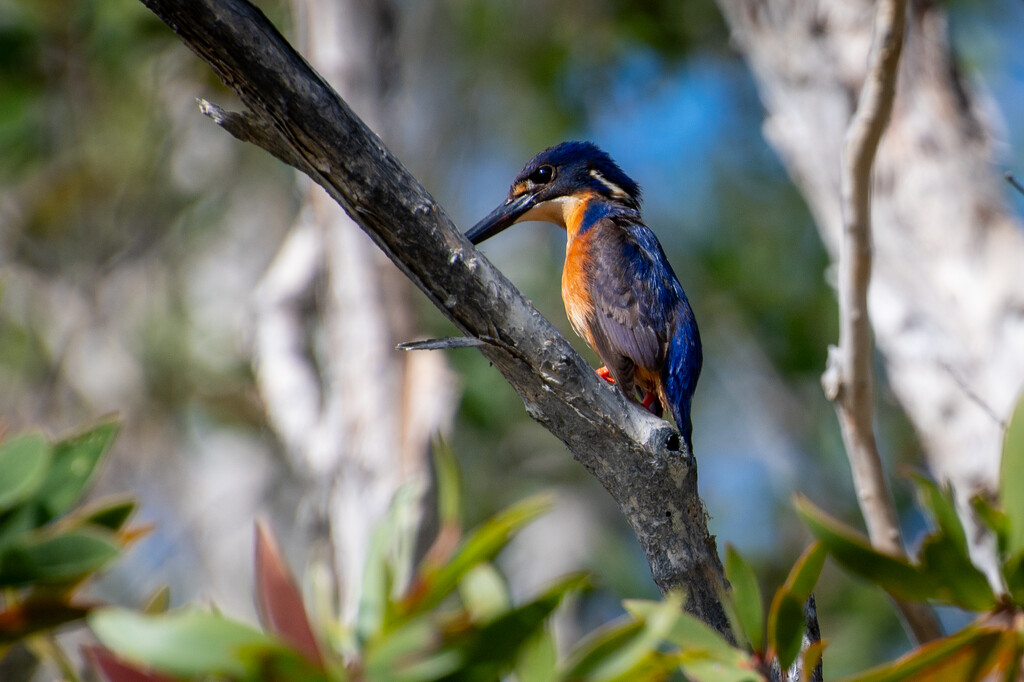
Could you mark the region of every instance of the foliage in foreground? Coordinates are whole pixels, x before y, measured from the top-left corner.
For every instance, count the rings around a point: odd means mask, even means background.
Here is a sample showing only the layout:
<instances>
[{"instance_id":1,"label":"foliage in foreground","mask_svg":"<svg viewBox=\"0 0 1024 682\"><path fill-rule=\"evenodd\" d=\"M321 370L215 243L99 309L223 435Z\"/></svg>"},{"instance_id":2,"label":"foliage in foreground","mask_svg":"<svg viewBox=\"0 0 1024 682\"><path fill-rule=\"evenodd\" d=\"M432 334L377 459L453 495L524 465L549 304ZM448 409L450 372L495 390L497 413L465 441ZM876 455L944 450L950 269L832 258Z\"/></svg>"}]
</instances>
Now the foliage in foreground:
<instances>
[{"instance_id":1,"label":"foliage in foreground","mask_svg":"<svg viewBox=\"0 0 1024 682\"><path fill-rule=\"evenodd\" d=\"M697 619L683 612L681 595L660 601L625 601L626 615L583 640L568 656L559 661L549 625L550 616L567 594L586 588L588 579L580 574L567 576L523 604L512 605L504 580L491 562L516 533L549 506L545 498L531 498L506 509L464 537L461 529L458 475L451 457L442 453L437 459L440 530L431 548L407 581L401 580L410 530L400 522L417 502L412 494L400 493L389 518L378 528L368 560L356 623L348 631L333 623L318 629L310 622L297 586L269 531L258 526L256 540L256 598L262 630L206 610L187 608L159 614L141 614L122 609L103 609L92 614L88 620L104 647L91 650L92 660L111 682L138 682L214 678L249 682L259 680L334 682L350 680L392 680L402 682L515 679L521 682L548 682L578 680L665 680L682 671L692 680L760 680L774 651L782 651L787 665L798 656L803 627L802 606L821 569L825 552L816 544L797 565L768 616L768 653L752 654L734 647ZM753 575L733 552L734 582ZM737 609L740 618L750 619L748 611Z\"/></svg>"},{"instance_id":2,"label":"foliage in foreground","mask_svg":"<svg viewBox=\"0 0 1024 682\"><path fill-rule=\"evenodd\" d=\"M76 508L119 429L117 421L109 419L80 434L54 442L35 432L22 435L0 442L0 615L0 659L14 643L23 642L41 657L53 650L47 637L54 628L83 619L95 605L78 597L79 588L88 578L114 560L124 548L144 531L125 527L136 503L129 497L109 497Z\"/></svg>"},{"instance_id":3,"label":"foliage in foreground","mask_svg":"<svg viewBox=\"0 0 1024 682\"><path fill-rule=\"evenodd\" d=\"M994 532L1000 553L1003 590L994 590L968 557L966 536L948 491L923 478L915 479L921 501L932 517L935 529L923 540L916 562L874 552L865 538L800 498L796 506L817 540L798 561L766 610L754 571L732 547L726 551L726 573L733 589L724 598L740 648L681 610L682 596L673 595L660 602L628 600L624 617L596 631L560 660L550 631L550 617L566 596L588 586L584 574L569 575L522 604L514 605L493 560L517 532L549 507L545 498L531 498L506 509L466 535L462 532L458 475L452 457L442 451L437 458L439 533L415 571L409 569L413 534L408 519L418 503L410 489L399 494L388 519L377 529L367 563L357 621L347 630L336 623L311 623L292 575L269 530L259 525L256 537L256 598L262 629L235 621L218 612L191 607L166 612L166 598L156 600L142 613L83 602L75 594L84 581L115 558L141 532L124 526L135 505L129 498L109 498L73 510L115 436L118 424L109 420L80 435L53 443L33 433L0 442L0 584L0 657L17 641L70 671L68 661L50 637L51 629L86 617L103 645L87 651L95 667L111 682L162 682L197 679L344 682L351 680L515 680L529 682L693 679L699 682L761 680L814 670L826 645L804 641L804 608L827 556L899 598L949 604L981 614L959 632L916 649L900 659L845 679L852 681L1017 679L1024 650L1024 469L1024 403L1007 434L998 501L974 500L974 510Z\"/></svg>"},{"instance_id":4,"label":"foliage in foreground","mask_svg":"<svg viewBox=\"0 0 1024 682\"><path fill-rule=\"evenodd\" d=\"M799 498L796 507L813 533L836 561L849 571L881 587L895 597L906 600L937 602L980 613L975 621L954 634L919 647L898 660L848 679L876 682L891 680L1017 680L1024 651L1024 400L1018 406L1006 436L1002 459L998 505L976 496L972 503L974 511L997 539L1002 586L998 593L970 560L966 535L952 500L952 493L919 476L915 480L922 507L929 512L934 528L921 545L916 563L874 551L866 538L822 512L805 499Z\"/></svg>"},{"instance_id":5,"label":"foliage in foreground","mask_svg":"<svg viewBox=\"0 0 1024 682\"><path fill-rule=\"evenodd\" d=\"M922 545L915 563L875 552L864 538L800 498L796 506L818 541L802 555L766 611L755 574L738 553L728 548L725 567L733 590L725 596L733 627L743 645L738 648L681 610L681 597L671 596L661 602L625 601L627 615L592 634L559 662L548 626L549 617L565 595L586 585L583 575L569 576L523 605L512 606L503 581L491 562L514 534L547 506L543 500L531 499L509 508L460 541L458 482L450 456L438 458L441 529L431 550L403 587L395 583L402 570L395 550L405 545L394 517L380 527L370 556L358 619L352 633L334 629L334 638L315 635L288 569L265 530L257 535L257 597L265 632L215 614L191 609L152 617L116 609L95 612L89 620L103 643L113 651L97 650L93 656L112 682L137 682L214 676L231 680L396 680L403 681L515 679L524 682L587 680L666 680L682 674L690 680L734 682L768 679L771 668L807 679L820 660L825 644L804 642L804 607L828 554L845 567L900 598L949 604L981 613L976 621L954 634L920 647L898 660L847 678L852 681L1017 679L1024 650L1024 488L1024 408L1020 408L1007 437L998 506L975 499L975 509L997 536L1006 590L999 595L969 560L965 533L949 493L924 478L915 479L921 500L935 526ZM396 502L395 518L411 498Z\"/></svg>"}]
</instances>

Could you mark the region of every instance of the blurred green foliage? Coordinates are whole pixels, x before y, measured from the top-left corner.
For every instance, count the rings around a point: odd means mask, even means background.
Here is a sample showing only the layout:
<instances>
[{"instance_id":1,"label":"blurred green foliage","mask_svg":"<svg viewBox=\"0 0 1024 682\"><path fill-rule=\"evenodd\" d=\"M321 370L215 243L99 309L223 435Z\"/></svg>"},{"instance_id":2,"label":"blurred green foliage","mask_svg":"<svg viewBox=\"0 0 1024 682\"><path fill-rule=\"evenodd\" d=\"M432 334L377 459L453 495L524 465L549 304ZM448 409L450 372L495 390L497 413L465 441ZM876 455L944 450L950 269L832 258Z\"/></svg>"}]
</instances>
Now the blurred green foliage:
<instances>
[{"instance_id":1,"label":"blurred green foliage","mask_svg":"<svg viewBox=\"0 0 1024 682\"><path fill-rule=\"evenodd\" d=\"M357 619L351 630L329 623L317 637L302 604L301 596L272 537L261 530L258 534L256 559L257 603L267 634L217 614L189 608L150 616L119 609L100 610L89 619L95 633L118 656L116 660L100 650L94 658L112 682L147 679L145 669L183 680L213 676L234 680L477 680L489 680L521 668L521 680L541 680L553 649L547 620L563 598L587 585L583 575L570 575L520 605L513 605L503 580L491 562L521 528L549 507L549 502L539 497L521 501L465 535L462 531L460 481L449 453L439 446L437 472L440 528L431 548L404 585L395 583L396 576L409 575L407 549L416 530L403 520L421 504L417 496L399 492L388 518L377 527L366 566Z\"/></svg>"},{"instance_id":2,"label":"blurred green foliage","mask_svg":"<svg viewBox=\"0 0 1024 682\"><path fill-rule=\"evenodd\" d=\"M118 431L118 422L110 419L71 437L54 441L32 432L0 440L0 618L0 663L17 644L24 644L36 658L46 658L53 649L50 639L53 629L84 619L97 604L80 596L81 588L92 576L113 561L143 531L125 526L137 503L124 496L105 497L84 505L80 503ZM0 665L0 671L11 671Z\"/></svg>"},{"instance_id":3,"label":"blurred green foliage","mask_svg":"<svg viewBox=\"0 0 1024 682\"><path fill-rule=\"evenodd\" d=\"M925 645L888 664L844 678L848 681L1016 679L1024 646L1024 635L1016 624L1024 606L1015 596L1024 593L1018 527L1024 523L1017 484L1005 478L1000 503L983 514L999 537L1010 596L998 598L968 559L964 530L953 508L952 495L923 478L916 479L922 503L932 514L935 529L925 540L916 564L876 552L853 531L802 500L797 506L818 539L796 562L765 613L756 575L741 555L729 547L725 565L732 590L723 594L734 630L744 646L737 648L681 609L682 597L676 594L660 602L631 600L625 603L627 615L591 633L559 660L548 621L563 597L586 586L586 577L572 574L516 607L492 562L511 537L549 506L542 498L527 499L497 514L463 537L461 483L451 454L438 446L436 462L439 529L433 543L406 584L397 584L394 576L406 575L410 527L400 522L419 503L414 495L398 494L390 517L377 528L367 565L356 624L351 630L330 623L319 637L302 604L302 598L275 543L261 528L256 536L257 599L266 634L218 614L188 608L157 615L110 609L93 613L89 623L107 648L94 651L93 660L111 682L157 682L168 679L289 680L401 680L411 682L514 679L523 682L561 681L668 680L677 672L703 682L768 680L771 668L786 670L797 664L804 678L820 663L825 642L804 643L805 604L818 582L827 555L900 599L948 602L982 615L961 631ZM1024 460L1024 400L1007 436L1003 476L1014 476Z\"/></svg>"},{"instance_id":4,"label":"blurred green foliage","mask_svg":"<svg viewBox=\"0 0 1024 682\"><path fill-rule=\"evenodd\" d=\"M825 559L819 545L806 554L777 595L768 619L770 650L756 648L753 656L736 648L697 619L683 612L681 594L659 602L634 600L625 602L627 615L591 633L562 658L558 657L549 619L565 597L588 586L587 576L572 573L516 606L493 560L515 534L551 505L542 497L528 498L503 511L464 536L461 521L461 483L451 456L441 445L436 458L439 529L431 547L404 586L394 579L407 573L410 526L401 521L420 504L416 496L399 493L388 518L377 527L366 567L358 614L353 628L327 622L318 636L303 605L301 595L274 540L262 527L256 531L256 597L264 632L215 613L188 607L168 612L139 614L123 609L104 609L90 615L90 624L105 648L92 650L93 663L112 682L150 682L215 678L241 682L378 680L412 682L517 680L521 682L625 681L661 681L683 672L693 680L762 680L777 647L785 643L785 665L792 663L800 646L804 621L802 608ZM796 611L774 606L795 600ZM737 600L753 596L737 589Z\"/></svg>"},{"instance_id":5,"label":"blurred green foliage","mask_svg":"<svg viewBox=\"0 0 1024 682\"><path fill-rule=\"evenodd\" d=\"M977 514L995 535L999 550L1001 590L995 591L984 574L970 561L965 531L954 504L952 490L944 490L923 476L914 478L921 504L930 514L933 529L922 541L916 562L874 551L867 539L801 498L797 502L798 510L822 546L845 569L869 581L899 599L949 604L979 616L959 631L915 649L895 661L845 679L872 682L887 680L1017 680L1024 652L1024 633L1019 626L1024 609L1024 545L1024 507L1020 482L1024 466L1024 399L1020 400L1007 432L1002 457L999 500L992 502L979 497L972 501Z\"/></svg>"}]
</instances>

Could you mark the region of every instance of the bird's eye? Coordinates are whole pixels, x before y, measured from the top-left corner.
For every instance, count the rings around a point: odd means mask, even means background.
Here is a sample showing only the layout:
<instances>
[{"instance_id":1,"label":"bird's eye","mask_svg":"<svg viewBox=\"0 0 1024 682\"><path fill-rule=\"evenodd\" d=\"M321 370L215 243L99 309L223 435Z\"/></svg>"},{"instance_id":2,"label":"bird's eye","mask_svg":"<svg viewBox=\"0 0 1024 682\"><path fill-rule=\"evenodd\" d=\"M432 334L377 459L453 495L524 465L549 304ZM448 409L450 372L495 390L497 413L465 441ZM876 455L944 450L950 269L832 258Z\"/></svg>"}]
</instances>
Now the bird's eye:
<instances>
[{"instance_id":1,"label":"bird's eye","mask_svg":"<svg viewBox=\"0 0 1024 682\"><path fill-rule=\"evenodd\" d=\"M549 165L543 165L536 170L529 176L529 180L533 183L539 185L546 184L552 180L554 173L554 168Z\"/></svg>"}]
</instances>

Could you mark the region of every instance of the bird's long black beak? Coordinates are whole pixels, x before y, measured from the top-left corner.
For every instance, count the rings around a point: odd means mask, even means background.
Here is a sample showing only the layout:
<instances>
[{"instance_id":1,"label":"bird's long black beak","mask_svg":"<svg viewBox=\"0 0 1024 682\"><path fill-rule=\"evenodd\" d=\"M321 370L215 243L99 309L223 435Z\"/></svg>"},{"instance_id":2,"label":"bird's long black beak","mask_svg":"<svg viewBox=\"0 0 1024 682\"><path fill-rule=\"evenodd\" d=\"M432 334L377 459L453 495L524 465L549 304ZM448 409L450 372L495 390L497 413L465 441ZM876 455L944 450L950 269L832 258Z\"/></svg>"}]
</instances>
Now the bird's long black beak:
<instances>
[{"instance_id":1,"label":"bird's long black beak","mask_svg":"<svg viewBox=\"0 0 1024 682\"><path fill-rule=\"evenodd\" d=\"M528 193L502 204L468 231L466 233L467 238L475 245L497 234L513 224L533 207L536 201L536 195Z\"/></svg>"}]
</instances>

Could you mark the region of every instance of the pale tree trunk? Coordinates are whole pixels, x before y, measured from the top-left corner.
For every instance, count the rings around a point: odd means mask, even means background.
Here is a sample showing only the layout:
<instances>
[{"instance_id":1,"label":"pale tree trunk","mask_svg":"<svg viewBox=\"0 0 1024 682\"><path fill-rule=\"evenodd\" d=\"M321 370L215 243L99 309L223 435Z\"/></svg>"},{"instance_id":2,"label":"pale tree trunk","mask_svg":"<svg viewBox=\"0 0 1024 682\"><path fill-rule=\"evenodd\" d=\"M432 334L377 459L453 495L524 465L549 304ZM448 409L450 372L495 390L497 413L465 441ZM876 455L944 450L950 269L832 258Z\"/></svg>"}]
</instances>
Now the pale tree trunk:
<instances>
[{"instance_id":1,"label":"pale tree trunk","mask_svg":"<svg viewBox=\"0 0 1024 682\"><path fill-rule=\"evenodd\" d=\"M332 568L342 618L347 621L354 616L360 591L362 571L373 526L383 517L396 491L404 484L424 486L430 438L450 422L454 406L454 383L441 354L399 352L394 345L414 337L414 322L408 282L321 187L300 179L304 202L297 221L260 288L257 345L257 375L270 417L296 467L311 478L311 510L306 512L314 528L326 528L327 535L314 544L313 561ZM294 0L296 22L307 59L379 131L386 130L385 105L393 75L394 8L389 2L358 0Z\"/></svg>"},{"instance_id":2,"label":"pale tree trunk","mask_svg":"<svg viewBox=\"0 0 1024 682\"><path fill-rule=\"evenodd\" d=\"M950 52L945 12L933 2L911 1L894 110L875 162L872 206L874 265L868 301L871 324L894 392L919 435L927 461L937 478L953 484L962 516L970 524L973 557L997 587L1000 583L991 544L969 512L968 499L978 493L990 495L996 490L1003 430L1024 380L1024 288L1024 232L1018 220L1009 214L994 160L989 129L974 95L959 77ZM875 3L864 0L718 0L737 44L749 61L767 111L764 130L808 202L826 247L836 259L843 225L840 209L840 159L846 131L866 74Z\"/></svg>"}]
</instances>

